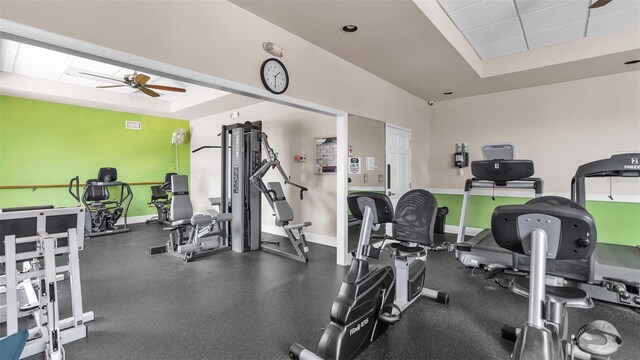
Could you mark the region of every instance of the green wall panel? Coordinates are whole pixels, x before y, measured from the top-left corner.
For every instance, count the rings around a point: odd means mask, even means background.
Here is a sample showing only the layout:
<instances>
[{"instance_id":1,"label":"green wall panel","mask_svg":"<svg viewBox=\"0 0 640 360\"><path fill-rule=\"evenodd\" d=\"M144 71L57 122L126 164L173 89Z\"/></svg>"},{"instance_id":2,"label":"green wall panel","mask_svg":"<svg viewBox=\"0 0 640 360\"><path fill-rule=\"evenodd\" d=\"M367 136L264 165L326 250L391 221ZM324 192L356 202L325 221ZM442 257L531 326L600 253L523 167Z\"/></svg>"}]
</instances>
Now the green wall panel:
<instances>
[{"instance_id":1,"label":"green wall panel","mask_svg":"<svg viewBox=\"0 0 640 360\"><path fill-rule=\"evenodd\" d=\"M587 209L596 221L598 233L598 241L626 245L640 245L640 204L608 201L587 201ZM530 199L524 198L496 197L494 202L489 196L472 196L466 226L477 228L490 228L490 221L493 210L496 206L511 204L522 204ZM446 206L450 209L446 219L446 225L459 226L463 195L434 194L438 201L438 207Z\"/></svg>"},{"instance_id":2,"label":"green wall panel","mask_svg":"<svg viewBox=\"0 0 640 360\"><path fill-rule=\"evenodd\" d=\"M119 180L127 182L143 182L164 181L164 173L174 171L174 152L170 140L172 132L178 128L189 129L189 123L181 120L105 110L4 96L0 96L0 185L63 184L78 174L82 183L91 178L95 178L100 167L117 167ZM75 206L76 202L65 188L52 188L33 191L29 189L10 189L0 190L0 207L6 207L51 204L57 207ZM156 209L147 207L151 193L148 185L132 186L134 197L128 216L154 214ZM190 147L188 141L179 146L179 173L190 174ZM142 122L142 131L124 129L126 120Z\"/></svg>"}]
</instances>

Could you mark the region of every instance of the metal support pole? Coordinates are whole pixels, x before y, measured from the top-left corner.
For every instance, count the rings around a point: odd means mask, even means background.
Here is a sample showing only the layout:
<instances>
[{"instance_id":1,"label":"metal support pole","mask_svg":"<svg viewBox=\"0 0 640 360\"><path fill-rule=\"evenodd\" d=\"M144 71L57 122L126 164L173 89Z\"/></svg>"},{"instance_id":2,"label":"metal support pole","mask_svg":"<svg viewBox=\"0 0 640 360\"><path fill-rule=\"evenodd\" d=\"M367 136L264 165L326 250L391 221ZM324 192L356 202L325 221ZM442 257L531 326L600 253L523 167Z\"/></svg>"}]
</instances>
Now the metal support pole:
<instances>
[{"instance_id":1,"label":"metal support pole","mask_svg":"<svg viewBox=\"0 0 640 360\"><path fill-rule=\"evenodd\" d=\"M463 197L463 201L461 211L461 215L459 225L459 230L456 242L460 243L464 242L466 229L466 223L467 211L469 206L470 196L470 189L469 191L465 191Z\"/></svg>"},{"instance_id":2,"label":"metal support pole","mask_svg":"<svg viewBox=\"0 0 640 360\"><path fill-rule=\"evenodd\" d=\"M531 241L531 247L530 284L528 320L528 324L544 329L544 320L545 288L546 266L547 236L546 231L539 229L535 229L530 233Z\"/></svg>"},{"instance_id":3,"label":"metal support pole","mask_svg":"<svg viewBox=\"0 0 640 360\"><path fill-rule=\"evenodd\" d=\"M7 330L7 336L18 332L18 310L17 289L16 250L16 242L15 235L7 235L4 239L5 253L6 263L5 261L6 283L7 323L6 322Z\"/></svg>"},{"instance_id":4,"label":"metal support pole","mask_svg":"<svg viewBox=\"0 0 640 360\"><path fill-rule=\"evenodd\" d=\"M228 149L227 145L228 133L226 125L222 125L221 136L221 150L220 148L221 160L220 162L221 166L221 190L220 194L221 198L220 207L220 213L228 213L228 205L227 182L227 153ZM225 240L227 247L229 244L228 240L229 238L229 233L227 223L220 223L221 231L225 236Z\"/></svg>"},{"instance_id":5,"label":"metal support pole","mask_svg":"<svg viewBox=\"0 0 640 360\"><path fill-rule=\"evenodd\" d=\"M373 224L373 213L370 207L366 206L364 209L364 211L360 234L358 244L358 248L356 251L356 259L361 260L367 260L363 253L364 247L368 245L370 241L371 232Z\"/></svg>"}]
</instances>

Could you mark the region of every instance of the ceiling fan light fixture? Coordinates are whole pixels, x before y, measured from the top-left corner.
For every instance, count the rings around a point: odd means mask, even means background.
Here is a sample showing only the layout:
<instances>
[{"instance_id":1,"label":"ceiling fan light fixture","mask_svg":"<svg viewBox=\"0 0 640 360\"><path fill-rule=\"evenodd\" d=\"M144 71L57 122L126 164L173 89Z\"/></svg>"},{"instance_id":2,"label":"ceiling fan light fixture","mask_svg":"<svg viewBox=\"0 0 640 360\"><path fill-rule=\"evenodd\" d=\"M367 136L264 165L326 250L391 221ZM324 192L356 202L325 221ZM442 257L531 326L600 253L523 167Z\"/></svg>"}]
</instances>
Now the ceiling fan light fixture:
<instances>
[{"instance_id":1,"label":"ceiling fan light fixture","mask_svg":"<svg viewBox=\"0 0 640 360\"><path fill-rule=\"evenodd\" d=\"M636 64L640 63L640 59L633 59L635 60L631 60L624 63L625 65L629 65Z\"/></svg>"},{"instance_id":2,"label":"ceiling fan light fixture","mask_svg":"<svg viewBox=\"0 0 640 360\"><path fill-rule=\"evenodd\" d=\"M358 26L354 24L347 24L342 27L342 31L346 33L352 33L357 31L358 30Z\"/></svg>"}]
</instances>

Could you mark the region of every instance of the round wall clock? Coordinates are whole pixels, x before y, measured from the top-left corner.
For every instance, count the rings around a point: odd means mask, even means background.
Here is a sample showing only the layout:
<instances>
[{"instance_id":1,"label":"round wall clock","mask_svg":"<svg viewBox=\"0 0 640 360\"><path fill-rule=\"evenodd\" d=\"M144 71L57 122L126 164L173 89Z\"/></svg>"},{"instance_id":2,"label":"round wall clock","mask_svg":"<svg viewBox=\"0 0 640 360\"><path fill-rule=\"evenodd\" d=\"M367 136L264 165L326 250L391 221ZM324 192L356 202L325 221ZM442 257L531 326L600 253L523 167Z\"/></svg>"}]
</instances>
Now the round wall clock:
<instances>
[{"instance_id":1,"label":"round wall clock","mask_svg":"<svg viewBox=\"0 0 640 360\"><path fill-rule=\"evenodd\" d=\"M287 70L282 62L274 58L270 58L263 62L260 71L261 80L266 89L275 94L281 94L285 92L289 84L289 78Z\"/></svg>"}]
</instances>

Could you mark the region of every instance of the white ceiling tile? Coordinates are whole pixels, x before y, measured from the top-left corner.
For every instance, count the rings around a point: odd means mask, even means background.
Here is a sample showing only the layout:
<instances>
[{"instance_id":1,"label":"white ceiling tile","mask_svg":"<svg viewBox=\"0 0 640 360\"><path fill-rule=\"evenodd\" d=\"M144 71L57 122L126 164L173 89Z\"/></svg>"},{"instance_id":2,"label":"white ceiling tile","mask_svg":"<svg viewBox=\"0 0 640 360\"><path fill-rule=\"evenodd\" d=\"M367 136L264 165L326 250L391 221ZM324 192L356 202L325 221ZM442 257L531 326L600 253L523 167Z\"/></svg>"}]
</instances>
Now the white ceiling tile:
<instances>
[{"instance_id":1,"label":"white ceiling tile","mask_svg":"<svg viewBox=\"0 0 640 360\"><path fill-rule=\"evenodd\" d=\"M595 17L612 13L640 6L640 0L614 0L609 3L605 6L597 8L591 9L590 13L590 17ZM592 2L594 3L598 0L594 0Z\"/></svg>"},{"instance_id":2,"label":"white ceiling tile","mask_svg":"<svg viewBox=\"0 0 640 360\"><path fill-rule=\"evenodd\" d=\"M489 59L502 56L508 55L527 50L525 42L523 37L517 38L476 48L475 48L479 55L484 59Z\"/></svg>"},{"instance_id":3,"label":"white ceiling tile","mask_svg":"<svg viewBox=\"0 0 640 360\"><path fill-rule=\"evenodd\" d=\"M590 0L573 0L562 4L526 14L521 16L523 27L527 35L538 32L547 30L555 27L562 26L579 21L587 19Z\"/></svg>"},{"instance_id":4,"label":"white ceiling tile","mask_svg":"<svg viewBox=\"0 0 640 360\"><path fill-rule=\"evenodd\" d=\"M12 41L4 39L0 39L0 71L8 72L12 72L17 54L18 44L17 42Z\"/></svg>"},{"instance_id":5,"label":"white ceiling tile","mask_svg":"<svg viewBox=\"0 0 640 360\"><path fill-rule=\"evenodd\" d=\"M549 7L554 6L570 1L571 0L515 0L520 15L522 15Z\"/></svg>"},{"instance_id":6,"label":"white ceiling tile","mask_svg":"<svg viewBox=\"0 0 640 360\"><path fill-rule=\"evenodd\" d=\"M464 34L472 45L475 47L483 46L494 43L522 36L522 33L519 21L516 17L502 22L489 25L465 32Z\"/></svg>"},{"instance_id":7,"label":"white ceiling tile","mask_svg":"<svg viewBox=\"0 0 640 360\"><path fill-rule=\"evenodd\" d=\"M65 75L68 75L72 76L96 81L105 82L105 78L110 78L114 80L108 82L113 85L122 82L122 77L118 77L114 75L106 74L100 72L83 69L76 68L71 65L66 71Z\"/></svg>"},{"instance_id":8,"label":"white ceiling tile","mask_svg":"<svg viewBox=\"0 0 640 360\"><path fill-rule=\"evenodd\" d=\"M506 0L496 1L498 0L486 0L462 8L448 14L452 20L458 27L463 32L487 25L495 23L516 17L515 9L512 1Z\"/></svg>"},{"instance_id":9,"label":"white ceiling tile","mask_svg":"<svg viewBox=\"0 0 640 360\"><path fill-rule=\"evenodd\" d=\"M540 32L533 34L527 36L527 41L530 49L543 47L580 38L584 37L584 33L586 24L586 20Z\"/></svg>"},{"instance_id":10,"label":"white ceiling tile","mask_svg":"<svg viewBox=\"0 0 640 360\"><path fill-rule=\"evenodd\" d=\"M126 75L129 75L134 73L134 70L125 68L122 68L113 75L120 78L122 78Z\"/></svg>"},{"instance_id":11,"label":"white ceiling tile","mask_svg":"<svg viewBox=\"0 0 640 360\"><path fill-rule=\"evenodd\" d=\"M636 7L625 10L605 15L595 17L589 19L587 34L587 36L590 36L615 30L630 26L640 25L640 7Z\"/></svg>"},{"instance_id":12,"label":"white ceiling tile","mask_svg":"<svg viewBox=\"0 0 640 360\"><path fill-rule=\"evenodd\" d=\"M66 74L65 74L60 78L60 82L68 83L70 84L81 85L90 87L94 87L98 86L102 84L102 82L98 80L91 80L87 78L79 77Z\"/></svg>"},{"instance_id":13,"label":"white ceiling tile","mask_svg":"<svg viewBox=\"0 0 640 360\"><path fill-rule=\"evenodd\" d=\"M42 78L52 80L58 80L65 72L75 57L70 55L46 49L25 44L21 44L18 48L16 60L14 66L14 72L18 74Z\"/></svg>"},{"instance_id":14,"label":"white ceiling tile","mask_svg":"<svg viewBox=\"0 0 640 360\"><path fill-rule=\"evenodd\" d=\"M439 2L442 8L448 13L455 10L472 4L478 2L482 1L480 0L439 0Z\"/></svg>"},{"instance_id":15,"label":"white ceiling tile","mask_svg":"<svg viewBox=\"0 0 640 360\"><path fill-rule=\"evenodd\" d=\"M112 75L116 74L122 67L112 65L91 60L83 58L77 57L74 61L71 66L75 68L80 69L86 70L90 72L96 72L96 73Z\"/></svg>"}]
</instances>

